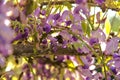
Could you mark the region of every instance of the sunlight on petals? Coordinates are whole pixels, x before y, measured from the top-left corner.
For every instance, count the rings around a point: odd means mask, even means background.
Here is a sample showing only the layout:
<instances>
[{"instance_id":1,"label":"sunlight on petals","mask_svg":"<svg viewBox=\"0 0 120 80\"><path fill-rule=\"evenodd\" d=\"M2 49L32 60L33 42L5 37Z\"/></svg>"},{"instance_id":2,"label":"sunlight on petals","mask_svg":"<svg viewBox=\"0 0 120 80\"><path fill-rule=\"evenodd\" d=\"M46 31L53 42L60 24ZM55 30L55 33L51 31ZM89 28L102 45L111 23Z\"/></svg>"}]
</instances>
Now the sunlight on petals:
<instances>
[{"instance_id":1,"label":"sunlight on petals","mask_svg":"<svg viewBox=\"0 0 120 80\"><path fill-rule=\"evenodd\" d=\"M10 20L6 19L5 18L4 23L6 26L10 26Z\"/></svg>"},{"instance_id":2,"label":"sunlight on petals","mask_svg":"<svg viewBox=\"0 0 120 80\"><path fill-rule=\"evenodd\" d=\"M5 71L9 71L15 67L12 62L9 62L5 70Z\"/></svg>"},{"instance_id":3,"label":"sunlight on petals","mask_svg":"<svg viewBox=\"0 0 120 80\"><path fill-rule=\"evenodd\" d=\"M97 71L94 70L92 74L93 75L97 74Z\"/></svg>"},{"instance_id":4,"label":"sunlight on petals","mask_svg":"<svg viewBox=\"0 0 120 80\"><path fill-rule=\"evenodd\" d=\"M101 45L101 50L104 51L105 51L106 47L106 43L105 42L101 42L100 47Z\"/></svg>"},{"instance_id":5,"label":"sunlight on petals","mask_svg":"<svg viewBox=\"0 0 120 80\"><path fill-rule=\"evenodd\" d=\"M6 11L6 16L8 16L8 17L13 15L13 11L11 10L7 12Z\"/></svg>"},{"instance_id":6,"label":"sunlight on petals","mask_svg":"<svg viewBox=\"0 0 120 80\"><path fill-rule=\"evenodd\" d=\"M97 67L95 65L91 65L89 68L91 70L93 70Z\"/></svg>"}]
</instances>

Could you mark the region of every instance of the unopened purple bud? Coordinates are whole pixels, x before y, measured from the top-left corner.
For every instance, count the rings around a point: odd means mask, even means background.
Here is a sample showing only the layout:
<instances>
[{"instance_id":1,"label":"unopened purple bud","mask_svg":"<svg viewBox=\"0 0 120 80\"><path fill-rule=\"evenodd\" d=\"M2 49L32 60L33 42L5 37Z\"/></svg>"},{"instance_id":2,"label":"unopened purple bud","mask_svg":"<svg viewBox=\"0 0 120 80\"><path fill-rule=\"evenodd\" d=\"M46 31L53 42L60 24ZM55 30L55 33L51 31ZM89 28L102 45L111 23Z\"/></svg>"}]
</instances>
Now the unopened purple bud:
<instances>
[{"instance_id":1,"label":"unopened purple bud","mask_svg":"<svg viewBox=\"0 0 120 80\"><path fill-rule=\"evenodd\" d=\"M61 62L65 59L64 58L63 56L57 56L57 61Z\"/></svg>"},{"instance_id":2,"label":"unopened purple bud","mask_svg":"<svg viewBox=\"0 0 120 80\"><path fill-rule=\"evenodd\" d=\"M43 44L47 44L47 40L45 39L43 39L42 42Z\"/></svg>"},{"instance_id":3,"label":"unopened purple bud","mask_svg":"<svg viewBox=\"0 0 120 80\"><path fill-rule=\"evenodd\" d=\"M91 80L88 76L85 80Z\"/></svg>"},{"instance_id":4,"label":"unopened purple bud","mask_svg":"<svg viewBox=\"0 0 120 80\"><path fill-rule=\"evenodd\" d=\"M78 53L82 53L82 51L79 47L77 50Z\"/></svg>"},{"instance_id":5,"label":"unopened purple bud","mask_svg":"<svg viewBox=\"0 0 120 80\"><path fill-rule=\"evenodd\" d=\"M24 28L24 32L29 32L29 29L28 28Z\"/></svg>"},{"instance_id":6,"label":"unopened purple bud","mask_svg":"<svg viewBox=\"0 0 120 80\"><path fill-rule=\"evenodd\" d=\"M83 0L75 0L76 3L79 4L83 2Z\"/></svg>"},{"instance_id":7,"label":"unopened purple bud","mask_svg":"<svg viewBox=\"0 0 120 80\"><path fill-rule=\"evenodd\" d=\"M69 20L69 21L64 22L66 23L66 26L68 26L73 22Z\"/></svg>"},{"instance_id":8,"label":"unopened purple bud","mask_svg":"<svg viewBox=\"0 0 120 80\"><path fill-rule=\"evenodd\" d=\"M60 18L60 14L58 13L54 15L53 18L54 20L58 20Z\"/></svg>"},{"instance_id":9,"label":"unopened purple bud","mask_svg":"<svg viewBox=\"0 0 120 80\"><path fill-rule=\"evenodd\" d=\"M28 36L28 32L24 32L26 33L22 34L22 38L26 38Z\"/></svg>"},{"instance_id":10,"label":"unopened purple bud","mask_svg":"<svg viewBox=\"0 0 120 80\"><path fill-rule=\"evenodd\" d=\"M74 36L72 36L72 39L75 41L79 40Z\"/></svg>"},{"instance_id":11,"label":"unopened purple bud","mask_svg":"<svg viewBox=\"0 0 120 80\"><path fill-rule=\"evenodd\" d=\"M15 32L18 32L19 30L19 28L17 26L15 29Z\"/></svg>"},{"instance_id":12,"label":"unopened purple bud","mask_svg":"<svg viewBox=\"0 0 120 80\"><path fill-rule=\"evenodd\" d=\"M120 57L120 54L119 56L116 52L115 54L114 52L113 57L114 58Z\"/></svg>"},{"instance_id":13,"label":"unopened purple bud","mask_svg":"<svg viewBox=\"0 0 120 80\"><path fill-rule=\"evenodd\" d=\"M90 67L87 65L82 66L83 69L88 69Z\"/></svg>"},{"instance_id":14,"label":"unopened purple bud","mask_svg":"<svg viewBox=\"0 0 120 80\"><path fill-rule=\"evenodd\" d=\"M46 33L49 33L51 30L51 26L49 24L45 24L45 25L43 29Z\"/></svg>"},{"instance_id":15,"label":"unopened purple bud","mask_svg":"<svg viewBox=\"0 0 120 80\"><path fill-rule=\"evenodd\" d=\"M91 38L89 42L90 44L91 45L92 45L99 42L100 41L96 38Z\"/></svg>"},{"instance_id":16,"label":"unopened purple bud","mask_svg":"<svg viewBox=\"0 0 120 80\"><path fill-rule=\"evenodd\" d=\"M117 74L116 68L114 67L110 67L111 71L115 74Z\"/></svg>"},{"instance_id":17,"label":"unopened purple bud","mask_svg":"<svg viewBox=\"0 0 120 80\"><path fill-rule=\"evenodd\" d=\"M26 73L27 78L30 79L32 77L29 69L28 69Z\"/></svg>"},{"instance_id":18,"label":"unopened purple bud","mask_svg":"<svg viewBox=\"0 0 120 80\"><path fill-rule=\"evenodd\" d=\"M40 13L41 15L45 15L46 13L45 9L44 11L43 9Z\"/></svg>"}]
</instances>

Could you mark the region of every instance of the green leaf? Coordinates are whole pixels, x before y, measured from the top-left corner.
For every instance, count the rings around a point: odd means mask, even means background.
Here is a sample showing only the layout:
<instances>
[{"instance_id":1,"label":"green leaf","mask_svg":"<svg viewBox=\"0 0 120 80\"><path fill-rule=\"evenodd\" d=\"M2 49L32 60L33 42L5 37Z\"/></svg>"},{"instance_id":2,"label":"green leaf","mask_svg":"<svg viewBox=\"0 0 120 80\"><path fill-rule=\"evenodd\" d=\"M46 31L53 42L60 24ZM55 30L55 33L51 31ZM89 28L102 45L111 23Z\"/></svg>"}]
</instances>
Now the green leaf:
<instances>
[{"instance_id":1,"label":"green leaf","mask_svg":"<svg viewBox=\"0 0 120 80\"><path fill-rule=\"evenodd\" d=\"M60 6L61 5L57 5L56 4L55 9L53 13L54 14L59 10Z\"/></svg>"},{"instance_id":2,"label":"green leaf","mask_svg":"<svg viewBox=\"0 0 120 80\"><path fill-rule=\"evenodd\" d=\"M89 24L88 24L84 21L82 21L81 26L82 24L82 29L85 35L88 34L86 35L90 36L90 28Z\"/></svg>"},{"instance_id":3,"label":"green leaf","mask_svg":"<svg viewBox=\"0 0 120 80\"><path fill-rule=\"evenodd\" d=\"M83 44L79 42L74 42L74 44L73 45L76 50L79 48L82 48Z\"/></svg>"},{"instance_id":4,"label":"green leaf","mask_svg":"<svg viewBox=\"0 0 120 80\"><path fill-rule=\"evenodd\" d=\"M91 30L88 24L87 26L87 32L86 32L89 37L90 35Z\"/></svg>"},{"instance_id":5,"label":"green leaf","mask_svg":"<svg viewBox=\"0 0 120 80\"><path fill-rule=\"evenodd\" d=\"M111 25L109 20L107 19L105 22L105 23L104 27L105 25L104 29L107 36L110 34L111 29Z\"/></svg>"},{"instance_id":6,"label":"green leaf","mask_svg":"<svg viewBox=\"0 0 120 80\"><path fill-rule=\"evenodd\" d=\"M41 3L45 1L43 0L37 0L37 2Z\"/></svg>"},{"instance_id":7,"label":"green leaf","mask_svg":"<svg viewBox=\"0 0 120 80\"><path fill-rule=\"evenodd\" d=\"M27 0L27 3L25 8L26 10L26 15L28 15L32 13L37 7L37 1L31 0Z\"/></svg>"},{"instance_id":8,"label":"green leaf","mask_svg":"<svg viewBox=\"0 0 120 80\"><path fill-rule=\"evenodd\" d=\"M64 1L64 4L70 11L72 7L72 3L71 5L70 3L66 1L65 3Z\"/></svg>"},{"instance_id":9,"label":"green leaf","mask_svg":"<svg viewBox=\"0 0 120 80\"><path fill-rule=\"evenodd\" d=\"M75 67L75 66L71 60L67 60L66 62L69 70L72 71L74 71Z\"/></svg>"},{"instance_id":10,"label":"green leaf","mask_svg":"<svg viewBox=\"0 0 120 80\"><path fill-rule=\"evenodd\" d=\"M64 78L64 70L65 72L64 68L62 68L60 69L59 80L63 80Z\"/></svg>"},{"instance_id":11,"label":"green leaf","mask_svg":"<svg viewBox=\"0 0 120 80\"><path fill-rule=\"evenodd\" d=\"M111 30L112 31L114 32L118 32L120 28L120 16L117 15L115 16L111 18L110 18Z\"/></svg>"},{"instance_id":12,"label":"green leaf","mask_svg":"<svg viewBox=\"0 0 120 80\"><path fill-rule=\"evenodd\" d=\"M87 27L87 23L86 25L85 21L82 21L81 23L83 32L86 33Z\"/></svg>"}]
</instances>

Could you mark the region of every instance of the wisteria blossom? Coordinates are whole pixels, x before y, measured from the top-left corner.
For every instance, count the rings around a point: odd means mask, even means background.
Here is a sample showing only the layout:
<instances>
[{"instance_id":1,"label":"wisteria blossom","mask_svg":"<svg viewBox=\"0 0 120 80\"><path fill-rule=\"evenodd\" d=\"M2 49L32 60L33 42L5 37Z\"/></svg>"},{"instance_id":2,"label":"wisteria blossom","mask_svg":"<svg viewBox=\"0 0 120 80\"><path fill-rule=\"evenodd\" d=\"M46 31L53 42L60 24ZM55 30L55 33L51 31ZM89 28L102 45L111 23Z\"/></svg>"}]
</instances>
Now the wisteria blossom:
<instances>
[{"instance_id":1,"label":"wisteria blossom","mask_svg":"<svg viewBox=\"0 0 120 80\"><path fill-rule=\"evenodd\" d=\"M0 80L120 80L120 29L118 24L119 20L119 0L106 0L108 1L102 0L65 0L67 1L59 0L0 0ZM114 17L109 16L109 8L116 13ZM93 14L89 14L92 12ZM97 10L100 9L100 11Z\"/></svg>"}]
</instances>

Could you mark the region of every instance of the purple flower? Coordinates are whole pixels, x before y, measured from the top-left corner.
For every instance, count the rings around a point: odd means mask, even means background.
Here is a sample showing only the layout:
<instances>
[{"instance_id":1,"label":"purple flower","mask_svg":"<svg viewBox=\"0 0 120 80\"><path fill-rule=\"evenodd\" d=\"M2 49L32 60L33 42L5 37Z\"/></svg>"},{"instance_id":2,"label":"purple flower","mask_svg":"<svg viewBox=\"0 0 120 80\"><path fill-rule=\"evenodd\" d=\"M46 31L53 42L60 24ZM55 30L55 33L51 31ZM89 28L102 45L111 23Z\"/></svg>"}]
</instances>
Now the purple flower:
<instances>
[{"instance_id":1,"label":"purple flower","mask_svg":"<svg viewBox=\"0 0 120 80\"><path fill-rule=\"evenodd\" d=\"M19 40L24 38L25 34L21 34L21 33L17 35L12 41L12 43L15 41Z\"/></svg>"},{"instance_id":2,"label":"purple flower","mask_svg":"<svg viewBox=\"0 0 120 80\"><path fill-rule=\"evenodd\" d=\"M111 66L110 68L113 73L116 74L117 74L116 68Z\"/></svg>"},{"instance_id":3,"label":"purple flower","mask_svg":"<svg viewBox=\"0 0 120 80\"><path fill-rule=\"evenodd\" d=\"M50 41L50 45L53 51L56 52L57 48L57 39L51 36L48 36L48 38Z\"/></svg>"},{"instance_id":4,"label":"purple flower","mask_svg":"<svg viewBox=\"0 0 120 80\"><path fill-rule=\"evenodd\" d=\"M34 13L35 16L38 17L40 13L40 8L37 8Z\"/></svg>"},{"instance_id":5,"label":"purple flower","mask_svg":"<svg viewBox=\"0 0 120 80\"><path fill-rule=\"evenodd\" d=\"M57 56L56 60L60 62L62 62L64 60L64 56Z\"/></svg>"},{"instance_id":6,"label":"purple flower","mask_svg":"<svg viewBox=\"0 0 120 80\"><path fill-rule=\"evenodd\" d=\"M85 80L91 80L88 76Z\"/></svg>"},{"instance_id":7,"label":"purple flower","mask_svg":"<svg viewBox=\"0 0 120 80\"><path fill-rule=\"evenodd\" d=\"M75 0L75 1L77 4L86 3L87 0Z\"/></svg>"},{"instance_id":8,"label":"purple flower","mask_svg":"<svg viewBox=\"0 0 120 80\"><path fill-rule=\"evenodd\" d=\"M1 52L3 56L7 56L12 53L12 47L10 43L11 42L7 42L6 39L4 39L1 35L0 38L0 54Z\"/></svg>"},{"instance_id":9,"label":"purple flower","mask_svg":"<svg viewBox=\"0 0 120 80\"><path fill-rule=\"evenodd\" d=\"M113 56L113 58L118 58L116 57L120 58L120 55L118 53L114 53Z\"/></svg>"},{"instance_id":10,"label":"purple flower","mask_svg":"<svg viewBox=\"0 0 120 80\"><path fill-rule=\"evenodd\" d=\"M58 20L60 17L60 13L58 13L54 15L53 18L54 20Z\"/></svg>"},{"instance_id":11,"label":"purple flower","mask_svg":"<svg viewBox=\"0 0 120 80\"><path fill-rule=\"evenodd\" d=\"M26 38L28 36L28 32L24 32L26 33L22 34L22 38Z\"/></svg>"},{"instance_id":12,"label":"purple flower","mask_svg":"<svg viewBox=\"0 0 120 80\"><path fill-rule=\"evenodd\" d=\"M74 36L72 36L73 41L77 41L78 39Z\"/></svg>"},{"instance_id":13,"label":"purple flower","mask_svg":"<svg viewBox=\"0 0 120 80\"><path fill-rule=\"evenodd\" d=\"M112 57L114 58L110 60L107 65L109 66L109 67L113 72L114 73L116 74L120 69L120 57Z\"/></svg>"},{"instance_id":14,"label":"purple flower","mask_svg":"<svg viewBox=\"0 0 120 80\"><path fill-rule=\"evenodd\" d=\"M82 16L78 14L75 14L73 15L74 19L73 17L74 21L74 22L78 22L78 25L80 21L85 20L83 16L82 18Z\"/></svg>"},{"instance_id":15,"label":"purple flower","mask_svg":"<svg viewBox=\"0 0 120 80\"><path fill-rule=\"evenodd\" d=\"M92 31L91 38L97 38L99 40L100 44L101 42L105 42L106 38L106 36L104 32L102 31L104 30L98 29L94 31Z\"/></svg>"},{"instance_id":16,"label":"purple flower","mask_svg":"<svg viewBox=\"0 0 120 80\"><path fill-rule=\"evenodd\" d=\"M42 42L43 44L47 44L47 40L45 39L43 39Z\"/></svg>"},{"instance_id":17,"label":"purple flower","mask_svg":"<svg viewBox=\"0 0 120 80\"><path fill-rule=\"evenodd\" d=\"M86 15L89 15L89 11L87 7L88 6L82 5L78 5L80 6L76 6L73 12L73 14L79 14L80 12Z\"/></svg>"},{"instance_id":18,"label":"purple flower","mask_svg":"<svg viewBox=\"0 0 120 80\"><path fill-rule=\"evenodd\" d=\"M29 80L30 79L32 78L32 74L30 73L30 69L29 69L27 70L26 71L26 76Z\"/></svg>"},{"instance_id":19,"label":"purple flower","mask_svg":"<svg viewBox=\"0 0 120 80\"><path fill-rule=\"evenodd\" d=\"M120 39L117 37L113 37L115 38L111 38L106 44L106 47L105 52L107 54L113 54L115 50L116 52L118 49L118 44Z\"/></svg>"},{"instance_id":20,"label":"purple flower","mask_svg":"<svg viewBox=\"0 0 120 80\"><path fill-rule=\"evenodd\" d=\"M87 79L90 80L92 79L88 79L93 76L92 75L92 74L89 69L82 69L83 74L82 72L82 74L87 77L90 77Z\"/></svg>"},{"instance_id":21,"label":"purple flower","mask_svg":"<svg viewBox=\"0 0 120 80\"><path fill-rule=\"evenodd\" d=\"M28 36L29 31L28 28L25 28L24 31L24 33L20 33L10 42L13 43L15 41L29 37Z\"/></svg>"},{"instance_id":22,"label":"purple flower","mask_svg":"<svg viewBox=\"0 0 120 80\"><path fill-rule=\"evenodd\" d=\"M87 65L83 65L82 68L84 69L88 69L90 67Z\"/></svg>"},{"instance_id":23,"label":"purple flower","mask_svg":"<svg viewBox=\"0 0 120 80\"><path fill-rule=\"evenodd\" d=\"M62 44L62 48L66 48L68 43L68 41L64 40Z\"/></svg>"},{"instance_id":24,"label":"purple flower","mask_svg":"<svg viewBox=\"0 0 120 80\"><path fill-rule=\"evenodd\" d=\"M12 47L10 43L13 38L14 38L14 34L13 30L9 27L5 26L5 24L4 23L0 23L1 27L0 25L0 54L1 52L3 56L7 56L12 53ZM1 18L0 20L2 21ZM0 17L1 17L1 16L0 15Z\"/></svg>"},{"instance_id":25,"label":"purple flower","mask_svg":"<svg viewBox=\"0 0 120 80\"><path fill-rule=\"evenodd\" d=\"M96 38L91 38L89 42L91 46L92 45L93 45L99 42L100 41Z\"/></svg>"},{"instance_id":26,"label":"purple flower","mask_svg":"<svg viewBox=\"0 0 120 80\"><path fill-rule=\"evenodd\" d=\"M65 22L67 27L68 26L72 23L72 22L73 21L69 20Z\"/></svg>"},{"instance_id":27,"label":"purple flower","mask_svg":"<svg viewBox=\"0 0 120 80\"><path fill-rule=\"evenodd\" d=\"M96 0L97 3L101 5L101 4L105 2L105 0Z\"/></svg>"},{"instance_id":28,"label":"purple flower","mask_svg":"<svg viewBox=\"0 0 120 80\"><path fill-rule=\"evenodd\" d=\"M41 10L40 13L41 15L45 15L46 13L46 11L45 10Z\"/></svg>"},{"instance_id":29,"label":"purple flower","mask_svg":"<svg viewBox=\"0 0 120 80\"><path fill-rule=\"evenodd\" d=\"M4 44L6 43L6 41L1 35L0 37L0 45L1 43Z\"/></svg>"},{"instance_id":30,"label":"purple flower","mask_svg":"<svg viewBox=\"0 0 120 80\"><path fill-rule=\"evenodd\" d=\"M62 30L60 33L60 34L63 38L63 39L67 41L71 39L72 37L66 30Z\"/></svg>"},{"instance_id":31,"label":"purple flower","mask_svg":"<svg viewBox=\"0 0 120 80\"><path fill-rule=\"evenodd\" d=\"M78 53L82 53L82 51L79 47L77 50Z\"/></svg>"},{"instance_id":32,"label":"purple flower","mask_svg":"<svg viewBox=\"0 0 120 80\"><path fill-rule=\"evenodd\" d=\"M76 3L79 4L83 2L83 0L75 0Z\"/></svg>"},{"instance_id":33,"label":"purple flower","mask_svg":"<svg viewBox=\"0 0 120 80\"><path fill-rule=\"evenodd\" d=\"M118 74L117 76L116 74L116 79L119 80L120 80L120 74Z\"/></svg>"},{"instance_id":34,"label":"purple flower","mask_svg":"<svg viewBox=\"0 0 120 80\"><path fill-rule=\"evenodd\" d=\"M47 19L47 23L53 26L60 25L62 21L62 18L61 18L59 13L56 14L52 15L54 14L50 14Z\"/></svg>"},{"instance_id":35,"label":"purple flower","mask_svg":"<svg viewBox=\"0 0 120 80\"><path fill-rule=\"evenodd\" d=\"M81 6L77 6L77 8L76 6L73 12L75 13L73 14L79 14L79 12L81 8Z\"/></svg>"},{"instance_id":36,"label":"purple flower","mask_svg":"<svg viewBox=\"0 0 120 80\"><path fill-rule=\"evenodd\" d=\"M49 24L45 24L43 28L43 32L44 30L47 34L48 33L51 31L51 26Z\"/></svg>"},{"instance_id":37,"label":"purple flower","mask_svg":"<svg viewBox=\"0 0 120 80\"><path fill-rule=\"evenodd\" d=\"M42 26L38 25L37 28L37 30L40 36L42 34L43 30Z\"/></svg>"},{"instance_id":38,"label":"purple flower","mask_svg":"<svg viewBox=\"0 0 120 80\"><path fill-rule=\"evenodd\" d=\"M73 32L77 34L83 34L82 28L81 25L72 25L71 29L72 31Z\"/></svg>"},{"instance_id":39,"label":"purple flower","mask_svg":"<svg viewBox=\"0 0 120 80\"><path fill-rule=\"evenodd\" d=\"M102 80L103 78L103 77L102 73L99 72L95 74L94 77L95 80Z\"/></svg>"},{"instance_id":40,"label":"purple flower","mask_svg":"<svg viewBox=\"0 0 120 80\"><path fill-rule=\"evenodd\" d=\"M84 54L90 53L90 50L87 48L89 47L83 46L82 47L77 49L77 52L80 53L86 53Z\"/></svg>"},{"instance_id":41,"label":"purple flower","mask_svg":"<svg viewBox=\"0 0 120 80\"><path fill-rule=\"evenodd\" d=\"M4 37L2 38L5 39L7 43L10 43L11 41L14 37L14 31L10 28L6 26L0 26L0 36Z\"/></svg>"},{"instance_id":42,"label":"purple flower","mask_svg":"<svg viewBox=\"0 0 120 80\"><path fill-rule=\"evenodd\" d=\"M24 64L22 68L24 70L29 68L28 64Z\"/></svg>"},{"instance_id":43,"label":"purple flower","mask_svg":"<svg viewBox=\"0 0 120 80\"><path fill-rule=\"evenodd\" d=\"M66 10L62 13L62 17L61 15L63 21L67 21L72 19L69 17L73 15L72 14L70 11Z\"/></svg>"},{"instance_id":44,"label":"purple flower","mask_svg":"<svg viewBox=\"0 0 120 80\"><path fill-rule=\"evenodd\" d=\"M15 32L19 32L19 27L16 27L15 30Z\"/></svg>"}]
</instances>

